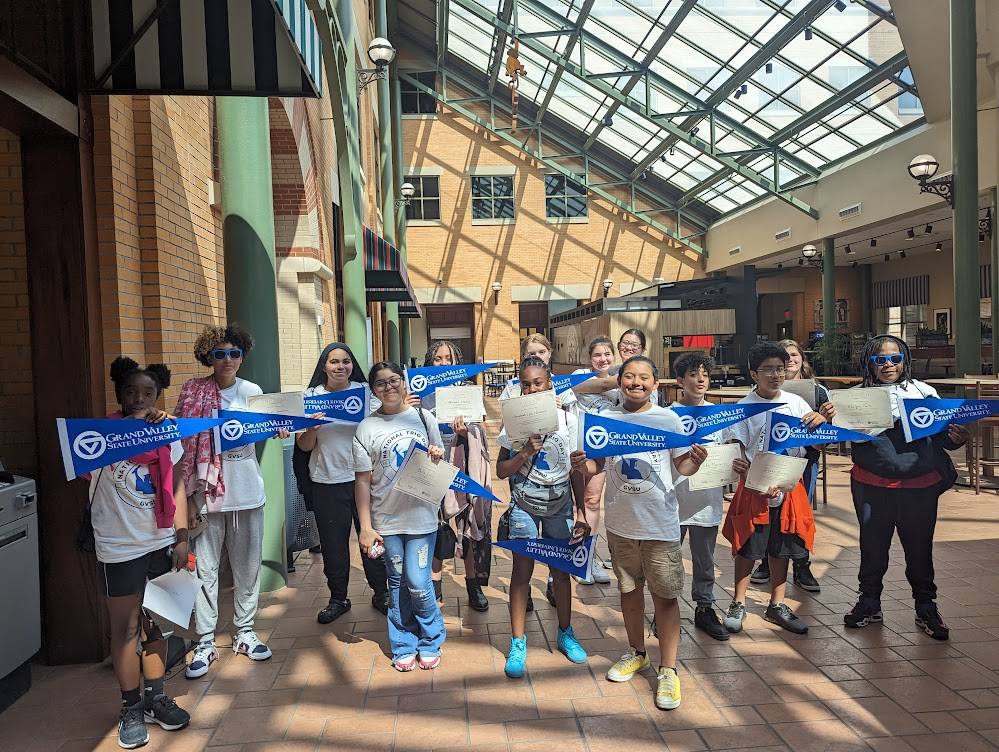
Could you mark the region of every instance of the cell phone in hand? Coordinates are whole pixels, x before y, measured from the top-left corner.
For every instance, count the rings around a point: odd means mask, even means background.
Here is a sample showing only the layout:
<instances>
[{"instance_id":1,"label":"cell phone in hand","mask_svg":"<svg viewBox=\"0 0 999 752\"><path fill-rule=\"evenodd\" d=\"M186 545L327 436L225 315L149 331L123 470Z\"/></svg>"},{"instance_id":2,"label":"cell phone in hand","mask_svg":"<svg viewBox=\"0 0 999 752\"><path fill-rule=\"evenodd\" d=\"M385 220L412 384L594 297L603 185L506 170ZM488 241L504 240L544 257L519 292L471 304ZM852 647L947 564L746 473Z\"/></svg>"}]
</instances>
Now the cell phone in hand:
<instances>
[{"instance_id":1,"label":"cell phone in hand","mask_svg":"<svg viewBox=\"0 0 999 752\"><path fill-rule=\"evenodd\" d=\"M384 554L385 548L381 542L377 541L369 548L368 554L369 558L374 559L381 557Z\"/></svg>"}]
</instances>

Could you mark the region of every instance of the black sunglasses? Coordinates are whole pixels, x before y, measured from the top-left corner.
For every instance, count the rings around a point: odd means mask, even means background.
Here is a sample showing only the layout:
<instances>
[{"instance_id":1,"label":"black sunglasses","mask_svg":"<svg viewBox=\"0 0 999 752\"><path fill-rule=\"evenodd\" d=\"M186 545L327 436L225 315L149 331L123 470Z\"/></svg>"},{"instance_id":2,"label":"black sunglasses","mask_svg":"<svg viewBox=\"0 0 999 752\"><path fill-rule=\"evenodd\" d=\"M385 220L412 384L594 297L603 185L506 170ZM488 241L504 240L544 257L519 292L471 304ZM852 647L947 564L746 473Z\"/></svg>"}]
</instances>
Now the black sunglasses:
<instances>
[{"instance_id":1,"label":"black sunglasses","mask_svg":"<svg viewBox=\"0 0 999 752\"><path fill-rule=\"evenodd\" d=\"M243 351L239 348L232 348L230 349L218 348L211 351L211 354L214 359L218 361L224 361L227 357L233 360L237 360L243 358Z\"/></svg>"},{"instance_id":2,"label":"black sunglasses","mask_svg":"<svg viewBox=\"0 0 999 752\"><path fill-rule=\"evenodd\" d=\"M869 356L869 361L878 366L883 366L889 363L893 365L901 364L905 359L903 354L899 353L887 355L882 354Z\"/></svg>"}]
</instances>

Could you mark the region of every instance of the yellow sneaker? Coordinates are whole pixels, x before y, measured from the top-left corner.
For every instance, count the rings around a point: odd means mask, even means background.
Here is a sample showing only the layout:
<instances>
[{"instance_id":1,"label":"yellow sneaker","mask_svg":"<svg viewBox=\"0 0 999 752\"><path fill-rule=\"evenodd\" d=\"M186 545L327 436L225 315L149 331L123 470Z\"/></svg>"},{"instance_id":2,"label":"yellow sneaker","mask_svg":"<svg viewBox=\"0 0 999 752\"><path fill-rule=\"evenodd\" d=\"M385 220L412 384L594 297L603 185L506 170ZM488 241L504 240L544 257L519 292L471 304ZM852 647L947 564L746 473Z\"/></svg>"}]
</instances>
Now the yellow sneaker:
<instances>
[{"instance_id":1,"label":"yellow sneaker","mask_svg":"<svg viewBox=\"0 0 999 752\"><path fill-rule=\"evenodd\" d=\"M681 692L679 678L674 668L660 668L657 677L658 681L655 702L657 708L664 710L669 710L676 709L681 704Z\"/></svg>"},{"instance_id":2,"label":"yellow sneaker","mask_svg":"<svg viewBox=\"0 0 999 752\"><path fill-rule=\"evenodd\" d=\"M649 658L645 655L639 656L635 648L631 647L608 671L606 677L609 681L616 682L625 682L630 680L638 672L648 668L650 664Z\"/></svg>"}]
</instances>

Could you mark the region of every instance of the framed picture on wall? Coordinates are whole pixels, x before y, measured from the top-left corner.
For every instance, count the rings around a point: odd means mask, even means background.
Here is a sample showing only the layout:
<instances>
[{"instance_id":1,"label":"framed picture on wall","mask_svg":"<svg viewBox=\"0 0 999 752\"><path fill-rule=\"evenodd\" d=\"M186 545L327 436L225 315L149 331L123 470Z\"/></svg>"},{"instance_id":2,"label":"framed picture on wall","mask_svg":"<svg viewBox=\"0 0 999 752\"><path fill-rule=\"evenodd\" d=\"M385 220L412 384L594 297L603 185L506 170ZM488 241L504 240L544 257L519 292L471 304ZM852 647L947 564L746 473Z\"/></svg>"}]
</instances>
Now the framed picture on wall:
<instances>
[{"instance_id":1,"label":"framed picture on wall","mask_svg":"<svg viewBox=\"0 0 999 752\"><path fill-rule=\"evenodd\" d=\"M934 329L939 332L946 332L949 338L951 334L951 308L945 308L943 309L934 309L933 316Z\"/></svg>"},{"instance_id":2,"label":"framed picture on wall","mask_svg":"<svg viewBox=\"0 0 999 752\"><path fill-rule=\"evenodd\" d=\"M849 320L849 301L846 299L836 299L835 318L837 328L844 328L848 326ZM823 303L822 299L817 299L814 304L814 324L817 326L823 326Z\"/></svg>"}]
</instances>

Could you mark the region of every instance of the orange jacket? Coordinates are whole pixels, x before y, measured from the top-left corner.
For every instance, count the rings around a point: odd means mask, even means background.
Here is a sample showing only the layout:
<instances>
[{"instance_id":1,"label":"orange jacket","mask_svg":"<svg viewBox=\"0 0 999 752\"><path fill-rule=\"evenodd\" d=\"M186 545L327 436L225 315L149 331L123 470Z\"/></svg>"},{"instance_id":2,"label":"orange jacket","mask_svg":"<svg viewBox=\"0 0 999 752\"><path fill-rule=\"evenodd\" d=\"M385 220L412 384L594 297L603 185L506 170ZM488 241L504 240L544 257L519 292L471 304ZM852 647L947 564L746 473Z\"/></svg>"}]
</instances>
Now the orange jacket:
<instances>
[{"instance_id":1,"label":"orange jacket","mask_svg":"<svg viewBox=\"0 0 999 752\"><path fill-rule=\"evenodd\" d=\"M731 503L723 527L723 535L732 545L734 557L755 531L755 525L764 525L770 523L770 509L767 496L746 488L741 481ZM791 492L785 492L780 523L780 531L785 534L792 533L800 537L810 552L813 548L816 529L807 492L800 481Z\"/></svg>"}]
</instances>

